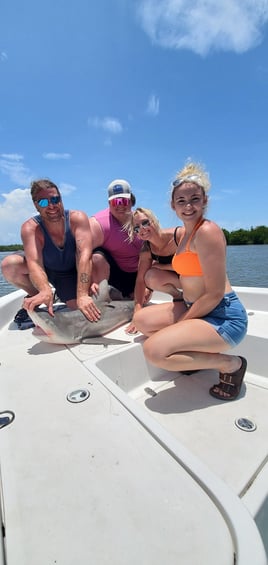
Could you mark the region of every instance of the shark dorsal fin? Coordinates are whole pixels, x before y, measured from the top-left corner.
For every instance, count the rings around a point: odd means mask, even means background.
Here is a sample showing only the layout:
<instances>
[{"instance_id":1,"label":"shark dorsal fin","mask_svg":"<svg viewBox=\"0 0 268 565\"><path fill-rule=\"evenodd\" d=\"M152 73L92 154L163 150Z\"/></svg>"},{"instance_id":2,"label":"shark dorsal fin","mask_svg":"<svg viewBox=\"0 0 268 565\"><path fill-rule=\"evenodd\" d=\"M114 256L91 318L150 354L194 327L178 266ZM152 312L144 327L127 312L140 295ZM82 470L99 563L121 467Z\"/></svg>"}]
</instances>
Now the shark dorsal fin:
<instances>
[{"instance_id":1,"label":"shark dorsal fin","mask_svg":"<svg viewBox=\"0 0 268 565\"><path fill-rule=\"evenodd\" d=\"M105 279L103 279L99 284L99 291L97 299L97 301L106 302L111 302L111 298L110 298L108 281Z\"/></svg>"}]
</instances>

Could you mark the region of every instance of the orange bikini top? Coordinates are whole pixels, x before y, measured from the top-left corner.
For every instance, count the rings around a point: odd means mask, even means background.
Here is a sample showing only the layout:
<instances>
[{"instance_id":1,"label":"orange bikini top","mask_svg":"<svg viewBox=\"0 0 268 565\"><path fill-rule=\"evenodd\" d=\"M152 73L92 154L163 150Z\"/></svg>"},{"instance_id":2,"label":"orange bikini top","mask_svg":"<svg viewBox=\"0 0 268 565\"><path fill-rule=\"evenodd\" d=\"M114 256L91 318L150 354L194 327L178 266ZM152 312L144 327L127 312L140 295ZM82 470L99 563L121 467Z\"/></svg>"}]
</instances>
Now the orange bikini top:
<instances>
[{"instance_id":1,"label":"orange bikini top","mask_svg":"<svg viewBox=\"0 0 268 565\"><path fill-rule=\"evenodd\" d=\"M204 218L197 223L192 232L188 240L186 245L185 250L180 253L174 255L172 261L172 267L179 275L184 276L203 276L202 268L199 261L198 254L194 252L189 249L191 240L199 227L200 227L204 220ZM176 243L176 235L177 227L173 235ZM178 244L179 245L184 235L183 233Z\"/></svg>"}]
</instances>

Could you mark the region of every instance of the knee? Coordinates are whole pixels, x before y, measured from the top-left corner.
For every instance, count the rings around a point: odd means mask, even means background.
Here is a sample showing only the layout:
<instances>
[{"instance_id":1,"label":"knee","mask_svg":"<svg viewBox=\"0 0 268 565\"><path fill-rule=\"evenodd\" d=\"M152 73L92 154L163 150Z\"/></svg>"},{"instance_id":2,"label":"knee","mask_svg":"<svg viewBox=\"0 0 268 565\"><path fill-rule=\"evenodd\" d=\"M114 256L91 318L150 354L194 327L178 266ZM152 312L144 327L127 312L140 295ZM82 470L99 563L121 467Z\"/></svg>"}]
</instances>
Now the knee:
<instances>
[{"instance_id":1,"label":"knee","mask_svg":"<svg viewBox=\"0 0 268 565\"><path fill-rule=\"evenodd\" d=\"M150 336L154 330L152 323L151 318L149 311L149 308L145 307L140 310L134 314L133 320L133 324L134 324L137 330L146 336Z\"/></svg>"},{"instance_id":2,"label":"knee","mask_svg":"<svg viewBox=\"0 0 268 565\"><path fill-rule=\"evenodd\" d=\"M134 314L133 318L133 322L137 330L146 335L147 324L146 323L146 318L144 315L144 311L145 310L141 309Z\"/></svg>"},{"instance_id":3,"label":"knee","mask_svg":"<svg viewBox=\"0 0 268 565\"><path fill-rule=\"evenodd\" d=\"M103 267L104 265L105 267L108 266L109 268L109 264L104 256L100 253L93 253L92 256L92 263L94 267L99 268Z\"/></svg>"},{"instance_id":4,"label":"knee","mask_svg":"<svg viewBox=\"0 0 268 565\"><path fill-rule=\"evenodd\" d=\"M4 269L10 264L11 256L6 256L2 261L1 266L2 270Z\"/></svg>"},{"instance_id":5,"label":"knee","mask_svg":"<svg viewBox=\"0 0 268 565\"><path fill-rule=\"evenodd\" d=\"M154 365L158 365L160 360L159 357L157 350L152 339L151 338L147 338L143 345L143 349L145 358L152 364Z\"/></svg>"},{"instance_id":6,"label":"knee","mask_svg":"<svg viewBox=\"0 0 268 565\"><path fill-rule=\"evenodd\" d=\"M2 273L5 279L11 282L21 271L23 268L25 261L23 257L19 255L14 254L8 256L4 258L1 264L1 267Z\"/></svg>"},{"instance_id":7,"label":"knee","mask_svg":"<svg viewBox=\"0 0 268 565\"><path fill-rule=\"evenodd\" d=\"M99 253L93 253L92 256L92 262L93 266L97 266L101 264L105 260L103 256Z\"/></svg>"},{"instance_id":8,"label":"knee","mask_svg":"<svg viewBox=\"0 0 268 565\"><path fill-rule=\"evenodd\" d=\"M154 290L155 280L155 273L156 269L150 268L146 273L144 279L146 286L151 289Z\"/></svg>"},{"instance_id":9,"label":"knee","mask_svg":"<svg viewBox=\"0 0 268 565\"><path fill-rule=\"evenodd\" d=\"M17 261L15 257L16 256L9 255L11 256L6 256L3 260L1 264L1 269L4 277L6 278L6 275L8 275L8 273L13 272L16 267Z\"/></svg>"},{"instance_id":10,"label":"knee","mask_svg":"<svg viewBox=\"0 0 268 565\"><path fill-rule=\"evenodd\" d=\"M109 264L105 258L101 253L93 253L92 257L92 261L93 277L94 279L94 275L98 277L99 273L100 275L104 274L108 279L107 275L108 275L110 271L110 267Z\"/></svg>"}]
</instances>

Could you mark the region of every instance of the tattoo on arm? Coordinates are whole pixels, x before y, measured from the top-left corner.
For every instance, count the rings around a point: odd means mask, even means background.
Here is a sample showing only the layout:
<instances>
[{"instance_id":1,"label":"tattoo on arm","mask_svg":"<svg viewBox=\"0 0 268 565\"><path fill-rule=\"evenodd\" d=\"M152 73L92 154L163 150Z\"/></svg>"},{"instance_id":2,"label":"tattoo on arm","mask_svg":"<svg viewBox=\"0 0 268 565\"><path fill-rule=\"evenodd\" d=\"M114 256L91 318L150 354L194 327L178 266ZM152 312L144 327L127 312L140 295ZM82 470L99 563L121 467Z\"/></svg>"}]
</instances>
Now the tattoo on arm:
<instances>
[{"instance_id":1,"label":"tattoo on arm","mask_svg":"<svg viewBox=\"0 0 268 565\"><path fill-rule=\"evenodd\" d=\"M76 251L78 256L80 256L81 252L82 242L83 244L83 239L77 239L76 242Z\"/></svg>"},{"instance_id":2,"label":"tattoo on arm","mask_svg":"<svg viewBox=\"0 0 268 565\"><path fill-rule=\"evenodd\" d=\"M89 281L89 275L86 273L81 273L80 278L80 282L83 283L88 283Z\"/></svg>"}]
</instances>

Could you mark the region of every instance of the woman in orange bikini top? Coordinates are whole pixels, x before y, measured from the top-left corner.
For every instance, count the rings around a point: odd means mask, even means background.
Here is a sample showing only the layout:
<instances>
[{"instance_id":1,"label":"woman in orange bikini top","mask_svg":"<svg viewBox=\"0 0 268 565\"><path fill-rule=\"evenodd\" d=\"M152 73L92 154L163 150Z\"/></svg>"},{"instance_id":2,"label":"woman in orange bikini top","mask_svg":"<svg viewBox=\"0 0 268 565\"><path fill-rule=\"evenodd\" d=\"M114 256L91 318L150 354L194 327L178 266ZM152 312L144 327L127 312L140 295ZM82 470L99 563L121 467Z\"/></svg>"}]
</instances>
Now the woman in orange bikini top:
<instances>
[{"instance_id":1,"label":"woman in orange bikini top","mask_svg":"<svg viewBox=\"0 0 268 565\"><path fill-rule=\"evenodd\" d=\"M213 369L219 371L219 382L209 389L210 394L220 400L234 400L239 395L247 365L246 359L239 355L226 353L230 348L238 345L246 335L247 327L247 313L230 284L226 271L226 243L221 228L213 222L204 218L204 211L208 202L207 192L210 186L208 175L198 164L188 163L178 174L174 182L171 197L171 206L183 224L179 229L180 236L177 252L172 261L172 267L180 276L181 297L170 302L155 304L138 311L134 316L135 327L148 337L143 344L144 355L150 363L166 371L192 372L200 369L204 370Z\"/></svg>"},{"instance_id":2,"label":"woman in orange bikini top","mask_svg":"<svg viewBox=\"0 0 268 565\"><path fill-rule=\"evenodd\" d=\"M172 266L176 273L182 276L203 276L202 268L200 264L199 258L197 253L190 250L190 244L193 237L196 232L201 225L204 221L203 217L194 227L188 240L184 251L174 255L172 261ZM184 234L182 234L180 238L178 244L176 240L177 227L174 233L174 237L175 243L179 246L183 238Z\"/></svg>"}]
</instances>

